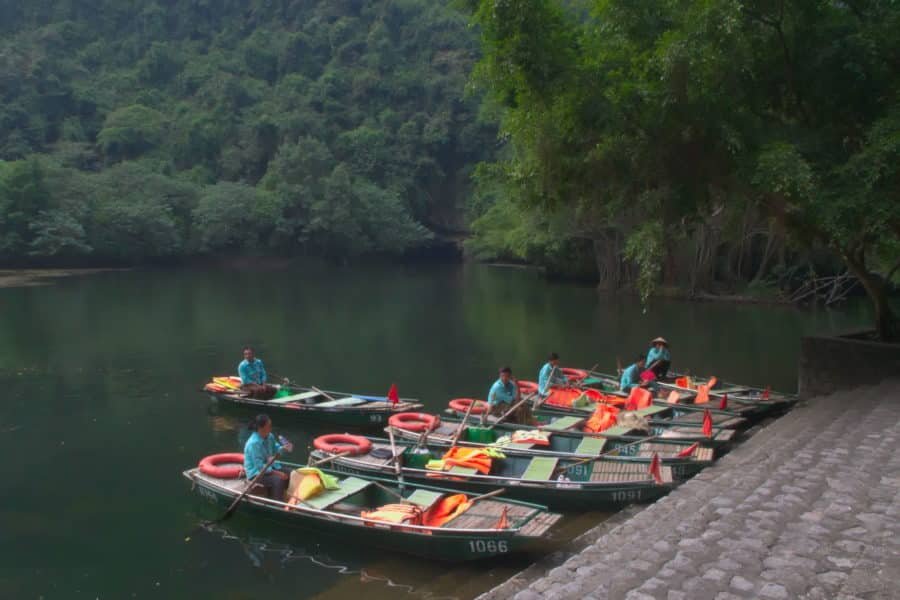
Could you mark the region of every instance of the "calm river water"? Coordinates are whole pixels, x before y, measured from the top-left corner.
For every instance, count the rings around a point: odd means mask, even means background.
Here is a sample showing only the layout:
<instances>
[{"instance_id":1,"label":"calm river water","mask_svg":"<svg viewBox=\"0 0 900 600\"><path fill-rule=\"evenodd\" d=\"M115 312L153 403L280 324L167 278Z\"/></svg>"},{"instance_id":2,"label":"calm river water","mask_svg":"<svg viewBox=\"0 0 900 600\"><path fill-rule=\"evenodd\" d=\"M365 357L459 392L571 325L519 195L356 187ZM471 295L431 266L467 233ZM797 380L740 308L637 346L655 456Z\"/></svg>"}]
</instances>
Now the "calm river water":
<instances>
[{"instance_id":1,"label":"calm river water","mask_svg":"<svg viewBox=\"0 0 900 600\"><path fill-rule=\"evenodd\" d=\"M443 408L450 397L484 396L500 364L510 364L519 377L534 379L546 353L558 350L566 365L615 370L617 356L626 361L657 334L670 339L676 366L741 382L794 390L799 339L802 334L843 329L866 321L865 306L843 311L813 311L743 305L655 301L645 314L635 299L599 296L591 287L547 283L533 271L475 266L329 268L306 265L278 271L232 270L185 270L114 272L61 280L49 286L0 289L0 438L2 494L0 505L0 598L306 598L466 598L486 590L528 563L521 560L478 565L449 566L290 533L237 516L213 531L194 529L207 512L180 474L208 453L239 450L239 428L250 414L217 409L198 390L210 375L233 372L245 344L253 344L272 372L331 389L383 394L396 381L403 396L422 398L433 411ZM296 442L295 459L302 460L311 431L275 420L276 430ZM560 537L571 537L601 516L568 520Z\"/></svg>"}]
</instances>

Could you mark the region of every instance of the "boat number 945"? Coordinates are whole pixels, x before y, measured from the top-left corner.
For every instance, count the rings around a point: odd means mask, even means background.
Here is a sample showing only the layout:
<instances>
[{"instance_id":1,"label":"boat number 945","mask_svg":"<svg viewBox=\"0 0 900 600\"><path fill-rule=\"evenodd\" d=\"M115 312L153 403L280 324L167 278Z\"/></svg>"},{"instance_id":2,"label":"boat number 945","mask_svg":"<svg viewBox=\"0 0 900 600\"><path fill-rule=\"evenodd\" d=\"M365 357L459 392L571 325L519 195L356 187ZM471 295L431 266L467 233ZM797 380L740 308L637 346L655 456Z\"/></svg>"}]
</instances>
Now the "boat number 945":
<instances>
[{"instance_id":1,"label":"boat number 945","mask_svg":"<svg viewBox=\"0 0 900 600\"><path fill-rule=\"evenodd\" d=\"M614 501L635 501L640 500L641 496L641 490L624 490L622 491L615 491L611 492L613 502Z\"/></svg>"},{"instance_id":2,"label":"boat number 945","mask_svg":"<svg viewBox=\"0 0 900 600\"><path fill-rule=\"evenodd\" d=\"M483 540L469 540L469 546L470 552L474 554L483 553L508 553L508 545L507 541Z\"/></svg>"}]
</instances>

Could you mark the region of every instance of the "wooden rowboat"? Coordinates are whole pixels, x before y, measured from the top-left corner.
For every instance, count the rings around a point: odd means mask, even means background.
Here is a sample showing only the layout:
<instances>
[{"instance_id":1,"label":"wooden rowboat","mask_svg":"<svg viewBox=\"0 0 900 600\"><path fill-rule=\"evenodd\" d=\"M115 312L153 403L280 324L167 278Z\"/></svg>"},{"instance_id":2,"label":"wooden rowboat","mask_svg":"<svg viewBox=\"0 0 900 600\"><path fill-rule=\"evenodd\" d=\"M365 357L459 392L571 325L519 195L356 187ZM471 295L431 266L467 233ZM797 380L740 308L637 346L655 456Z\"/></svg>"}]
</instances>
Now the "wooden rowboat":
<instances>
[{"instance_id":1,"label":"wooden rowboat","mask_svg":"<svg viewBox=\"0 0 900 600\"><path fill-rule=\"evenodd\" d=\"M264 409L268 413L279 412L279 418L286 416L310 423L323 423L356 428L383 427L391 415L398 412L419 410L423 406L420 402L410 399L401 399L394 405L387 397L363 395L315 389L311 387L290 386L290 395L264 400L253 398L238 388L223 391L208 384L203 391L216 401L233 405Z\"/></svg>"},{"instance_id":2,"label":"wooden rowboat","mask_svg":"<svg viewBox=\"0 0 900 600\"><path fill-rule=\"evenodd\" d=\"M420 466L411 466L414 457L405 449L413 447L405 441L397 443L400 471L404 480L419 485L439 484L453 489L481 494L499 488L505 488L507 497L542 504L554 509L569 510L614 509L636 502L650 502L668 493L676 483L670 466L659 466L660 483L650 474L647 464L600 458L584 462L549 456L511 456L493 459L490 474L482 474L474 469L456 466L447 471L430 470ZM389 441L370 438L373 447L362 454L343 456L335 459L332 466L336 470L352 474L390 477L395 474L395 460ZM316 449L312 453L312 458L323 459L336 453ZM433 456L440 457L446 448L428 447ZM569 481L559 480L559 475L564 469Z\"/></svg>"},{"instance_id":3,"label":"wooden rowboat","mask_svg":"<svg viewBox=\"0 0 900 600\"><path fill-rule=\"evenodd\" d=\"M404 503L417 505L425 511L442 498L459 492L432 486L399 485L393 480L360 474L349 476L331 470L321 469L340 479L340 489L327 491L299 504L291 505L259 495L248 494L239 506L239 512L251 513L292 526L385 549L438 560L453 561L478 560L494 556L542 550L549 536L550 528L562 517L539 505L505 499L498 496L475 501L468 509L439 527L394 523L362 517L360 513L400 501L394 494L401 494ZM211 503L227 508L248 484L247 479L222 479L202 473L198 468L185 470L183 474L192 484L192 490ZM498 522L505 513L508 527L497 529ZM293 468L302 466L282 463Z\"/></svg>"},{"instance_id":4,"label":"wooden rowboat","mask_svg":"<svg viewBox=\"0 0 900 600\"><path fill-rule=\"evenodd\" d=\"M663 464L672 468L673 477L678 481L689 478L713 462L715 453L712 448L684 442L668 440L659 437L615 435L608 437L601 434L578 435L546 429L542 432L548 435L548 445L525 442L511 442L498 444L497 440L518 431L536 429L527 426L502 423L495 425L493 429L478 426L475 422L469 421L460 432L455 445L469 447L496 447L508 456L514 455L529 456L553 456L565 459L579 459L594 458L604 455L610 459L649 464L656 453ZM433 447L448 448L452 446L462 419L444 418L435 429L427 433L427 443ZM421 437L422 433L390 425L385 430L391 430L398 438L415 442Z\"/></svg>"},{"instance_id":5,"label":"wooden rowboat","mask_svg":"<svg viewBox=\"0 0 900 600\"><path fill-rule=\"evenodd\" d=\"M673 372L658 382L659 386L664 389L692 392L697 392L697 386L713 384L710 390L710 397L719 398L727 393L728 402L758 403L766 405L772 405L776 409L788 409L798 401L798 395L773 391L768 389L731 383L714 378L706 377L689 376ZM688 378L689 382L687 387L680 385L677 379Z\"/></svg>"},{"instance_id":6,"label":"wooden rowboat","mask_svg":"<svg viewBox=\"0 0 900 600\"><path fill-rule=\"evenodd\" d=\"M704 416L704 409L690 405L670 404L663 402L649 407L632 411L646 418L652 428L677 428L686 435L702 435L702 424ZM549 417L572 417L587 418L594 412L594 406L557 406L544 403L535 408L535 413ZM713 429L741 429L749 425L748 420L731 412L710 408L710 412Z\"/></svg>"}]
</instances>

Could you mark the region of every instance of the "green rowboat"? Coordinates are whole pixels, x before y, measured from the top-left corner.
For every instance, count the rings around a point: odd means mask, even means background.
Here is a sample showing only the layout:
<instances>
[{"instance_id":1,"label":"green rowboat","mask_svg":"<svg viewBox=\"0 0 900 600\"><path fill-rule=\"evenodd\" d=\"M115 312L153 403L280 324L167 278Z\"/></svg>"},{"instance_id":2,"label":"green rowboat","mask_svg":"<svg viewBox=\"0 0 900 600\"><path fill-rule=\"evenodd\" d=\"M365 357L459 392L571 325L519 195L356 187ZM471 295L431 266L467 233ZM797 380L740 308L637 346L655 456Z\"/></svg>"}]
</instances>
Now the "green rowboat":
<instances>
[{"instance_id":1,"label":"green rowboat","mask_svg":"<svg viewBox=\"0 0 900 600\"><path fill-rule=\"evenodd\" d=\"M259 495L247 494L237 511L277 521L290 526L384 549L444 561L465 561L526 552L539 552L546 544L550 528L560 519L561 515L549 512L544 506L514 501L495 496L474 502L466 511L439 527L391 523L361 517L361 512L400 501L388 489L403 496L404 502L416 504L426 510L441 498L459 492L432 486L398 485L394 480L360 474L350 476L327 469L322 470L340 478L340 490L330 490L297 505L290 505ZM229 506L248 484L247 479L220 479L203 473L196 467L182 473L191 482L193 491L209 502L223 508ZM498 520L505 513L508 524L506 529L497 529ZM293 468L303 466L282 463Z\"/></svg>"}]
</instances>

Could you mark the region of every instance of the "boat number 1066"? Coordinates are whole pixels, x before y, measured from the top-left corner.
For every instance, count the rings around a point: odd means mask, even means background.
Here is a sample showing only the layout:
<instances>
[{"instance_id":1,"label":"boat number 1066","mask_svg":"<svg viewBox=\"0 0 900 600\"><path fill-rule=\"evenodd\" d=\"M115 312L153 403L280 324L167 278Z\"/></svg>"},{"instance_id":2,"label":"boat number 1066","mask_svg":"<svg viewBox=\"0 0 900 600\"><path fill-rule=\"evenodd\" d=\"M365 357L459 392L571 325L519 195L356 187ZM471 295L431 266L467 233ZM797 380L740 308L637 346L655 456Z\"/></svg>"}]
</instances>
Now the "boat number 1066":
<instances>
[{"instance_id":1,"label":"boat number 1066","mask_svg":"<svg viewBox=\"0 0 900 600\"><path fill-rule=\"evenodd\" d=\"M507 541L483 540L469 540L470 551L473 553L484 553L488 552L493 553L508 553L508 545Z\"/></svg>"}]
</instances>

